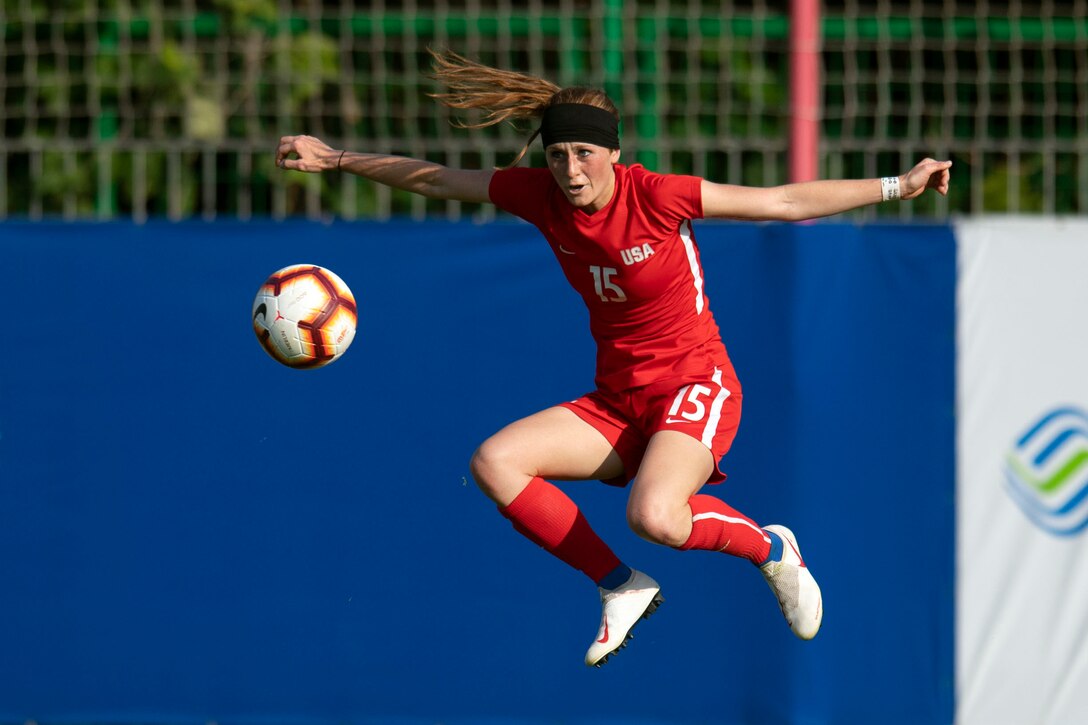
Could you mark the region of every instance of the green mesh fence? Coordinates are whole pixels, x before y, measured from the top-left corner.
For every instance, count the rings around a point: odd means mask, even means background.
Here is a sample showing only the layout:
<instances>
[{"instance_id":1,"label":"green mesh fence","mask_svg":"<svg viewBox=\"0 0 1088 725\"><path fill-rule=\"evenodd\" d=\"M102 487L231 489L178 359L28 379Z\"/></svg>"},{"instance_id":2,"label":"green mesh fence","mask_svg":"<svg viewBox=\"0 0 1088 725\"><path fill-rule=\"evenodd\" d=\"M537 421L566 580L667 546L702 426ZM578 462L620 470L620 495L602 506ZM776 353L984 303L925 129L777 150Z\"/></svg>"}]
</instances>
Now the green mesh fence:
<instances>
[{"instance_id":1,"label":"green mesh fence","mask_svg":"<svg viewBox=\"0 0 1088 725\"><path fill-rule=\"evenodd\" d=\"M788 115L788 1L559 0L440 2L277 2L273 0L219 0L215 2L61 2L0 0L0 216L73 218L308 217L382 218L394 215L488 218L495 210L402 194L347 175L306 176L274 170L271 153L280 134L308 133L353 150L410 154L455 166L486 168L509 163L527 136L526 129L461 130L450 126L448 112L426 96L438 89L428 77L427 47L446 47L495 65L541 75L563 84L605 87L622 109L624 160L730 183L770 185L786 182ZM821 171L827 177L870 177L902 172L924 155L954 159L954 185L949 197L861 209L854 216L936 217L983 212L1088 213L1088 0L1026 2L824 1Z\"/></svg>"}]
</instances>

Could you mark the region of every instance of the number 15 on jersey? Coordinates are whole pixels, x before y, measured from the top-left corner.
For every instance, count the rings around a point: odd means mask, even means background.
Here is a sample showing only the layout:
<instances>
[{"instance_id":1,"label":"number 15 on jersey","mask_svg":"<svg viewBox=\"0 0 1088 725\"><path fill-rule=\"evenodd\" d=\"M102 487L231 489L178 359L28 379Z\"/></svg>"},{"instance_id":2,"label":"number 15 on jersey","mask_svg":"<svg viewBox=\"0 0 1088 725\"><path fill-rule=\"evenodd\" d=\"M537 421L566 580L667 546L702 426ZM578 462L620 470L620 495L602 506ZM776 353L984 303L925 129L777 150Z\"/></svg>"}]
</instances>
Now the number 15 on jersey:
<instances>
[{"instance_id":1,"label":"number 15 on jersey","mask_svg":"<svg viewBox=\"0 0 1088 725\"><path fill-rule=\"evenodd\" d=\"M613 279L619 274L616 268L591 265L590 271L594 279L595 292L602 301L607 302L623 302L627 300L627 296Z\"/></svg>"}]
</instances>

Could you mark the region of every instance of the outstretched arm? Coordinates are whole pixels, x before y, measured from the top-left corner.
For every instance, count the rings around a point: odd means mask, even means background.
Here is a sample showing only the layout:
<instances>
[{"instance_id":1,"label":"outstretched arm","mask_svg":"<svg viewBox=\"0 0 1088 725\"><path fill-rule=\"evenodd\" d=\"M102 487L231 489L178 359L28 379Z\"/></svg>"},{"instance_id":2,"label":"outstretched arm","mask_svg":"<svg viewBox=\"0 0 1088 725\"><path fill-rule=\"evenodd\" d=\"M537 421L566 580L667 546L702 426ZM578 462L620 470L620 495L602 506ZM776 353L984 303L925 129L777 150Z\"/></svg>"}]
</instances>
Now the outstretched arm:
<instances>
[{"instance_id":1,"label":"outstretched arm","mask_svg":"<svg viewBox=\"0 0 1088 725\"><path fill-rule=\"evenodd\" d=\"M883 201L881 179L860 180L827 180L797 183L768 188L760 188L702 182L703 211L706 218L729 218L733 219L795 221L827 216ZM949 186L951 161L938 161L926 158L899 178L900 199L912 199L920 195L928 188L946 196Z\"/></svg>"},{"instance_id":2,"label":"outstretched arm","mask_svg":"<svg viewBox=\"0 0 1088 725\"><path fill-rule=\"evenodd\" d=\"M281 137L274 160L277 167L306 172L319 172L338 169L393 187L432 198L481 203L490 201L488 190L493 172L484 170L461 170L414 158L380 154L359 153L335 150L316 137L302 135Z\"/></svg>"}]
</instances>

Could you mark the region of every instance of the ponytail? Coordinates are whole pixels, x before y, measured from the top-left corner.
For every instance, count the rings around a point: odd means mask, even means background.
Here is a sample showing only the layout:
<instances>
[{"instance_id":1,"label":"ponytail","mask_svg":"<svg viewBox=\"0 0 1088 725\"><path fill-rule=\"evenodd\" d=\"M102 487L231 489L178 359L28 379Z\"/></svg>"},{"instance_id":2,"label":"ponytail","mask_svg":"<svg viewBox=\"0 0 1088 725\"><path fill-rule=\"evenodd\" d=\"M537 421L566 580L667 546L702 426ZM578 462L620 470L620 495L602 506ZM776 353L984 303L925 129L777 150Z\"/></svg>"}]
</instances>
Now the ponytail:
<instances>
[{"instance_id":1,"label":"ponytail","mask_svg":"<svg viewBox=\"0 0 1088 725\"><path fill-rule=\"evenodd\" d=\"M483 65L451 51L437 52L428 48L433 60L433 78L444 84L449 91L431 95L449 108L460 110L477 110L485 112L480 122L454 121L459 128L484 128L502 123L528 119L539 120L548 106L560 104L585 104L608 111L618 120L619 114L615 105L602 90L582 87L563 88L545 79ZM530 145L541 132L538 125L517 156L506 168L516 166L527 153Z\"/></svg>"}]
</instances>

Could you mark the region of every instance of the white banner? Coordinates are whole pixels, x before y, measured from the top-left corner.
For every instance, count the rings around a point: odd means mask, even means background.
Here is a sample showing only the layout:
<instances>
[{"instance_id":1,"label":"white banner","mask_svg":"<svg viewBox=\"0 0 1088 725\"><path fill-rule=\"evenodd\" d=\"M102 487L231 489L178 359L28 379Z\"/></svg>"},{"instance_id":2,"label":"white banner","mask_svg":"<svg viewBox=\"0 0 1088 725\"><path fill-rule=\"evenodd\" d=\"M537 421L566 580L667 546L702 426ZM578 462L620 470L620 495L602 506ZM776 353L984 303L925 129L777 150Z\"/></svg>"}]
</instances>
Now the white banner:
<instances>
[{"instance_id":1,"label":"white banner","mask_svg":"<svg viewBox=\"0 0 1088 725\"><path fill-rule=\"evenodd\" d=\"M1077 725L1088 723L1088 220L997 217L967 220L956 225L959 254L957 398L956 724L961 725Z\"/></svg>"}]
</instances>

